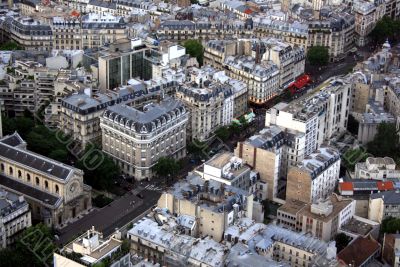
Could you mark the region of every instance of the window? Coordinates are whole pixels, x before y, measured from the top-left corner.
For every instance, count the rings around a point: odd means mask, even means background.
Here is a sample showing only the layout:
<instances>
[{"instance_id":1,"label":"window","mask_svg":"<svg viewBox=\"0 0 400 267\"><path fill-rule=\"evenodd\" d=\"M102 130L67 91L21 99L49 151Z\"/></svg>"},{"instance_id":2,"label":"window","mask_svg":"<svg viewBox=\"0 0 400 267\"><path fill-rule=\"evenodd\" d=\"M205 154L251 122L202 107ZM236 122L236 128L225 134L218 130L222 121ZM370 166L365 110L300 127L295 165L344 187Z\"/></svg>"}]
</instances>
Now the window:
<instances>
[{"instance_id":1,"label":"window","mask_svg":"<svg viewBox=\"0 0 400 267\"><path fill-rule=\"evenodd\" d=\"M48 189L48 181L45 181L45 189Z\"/></svg>"},{"instance_id":2,"label":"window","mask_svg":"<svg viewBox=\"0 0 400 267\"><path fill-rule=\"evenodd\" d=\"M27 174L27 181L30 182L31 180L30 174Z\"/></svg>"},{"instance_id":3,"label":"window","mask_svg":"<svg viewBox=\"0 0 400 267\"><path fill-rule=\"evenodd\" d=\"M21 178L22 177L22 173L19 169L18 171L18 178Z\"/></svg>"},{"instance_id":4,"label":"window","mask_svg":"<svg viewBox=\"0 0 400 267\"><path fill-rule=\"evenodd\" d=\"M59 193L59 189L58 185L55 185L55 190L57 194Z\"/></svg>"},{"instance_id":5,"label":"window","mask_svg":"<svg viewBox=\"0 0 400 267\"><path fill-rule=\"evenodd\" d=\"M11 167L9 167L9 174L12 175L13 175L13 168Z\"/></svg>"},{"instance_id":6,"label":"window","mask_svg":"<svg viewBox=\"0 0 400 267\"><path fill-rule=\"evenodd\" d=\"M38 177L36 177L36 185L39 186L40 185L40 181Z\"/></svg>"},{"instance_id":7,"label":"window","mask_svg":"<svg viewBox=\"0 0 400 267\"><path fill-rule=\"evenodd\" d=\"M1 171L4 172L5 168L3 163L1 163L0 166Z\"/></svg>"}]
</instances>

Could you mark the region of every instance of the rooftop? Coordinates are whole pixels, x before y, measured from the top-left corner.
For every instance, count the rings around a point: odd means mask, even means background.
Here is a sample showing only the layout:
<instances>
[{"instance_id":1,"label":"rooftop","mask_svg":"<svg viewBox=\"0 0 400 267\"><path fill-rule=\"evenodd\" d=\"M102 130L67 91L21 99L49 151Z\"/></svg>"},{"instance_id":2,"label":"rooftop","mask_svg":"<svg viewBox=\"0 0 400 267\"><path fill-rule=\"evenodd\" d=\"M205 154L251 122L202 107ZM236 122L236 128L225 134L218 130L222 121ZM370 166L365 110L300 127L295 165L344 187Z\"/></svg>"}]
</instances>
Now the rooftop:
<instances>
[{"instance_id":1,"label":"rooftop","mask_svg":"<svg viewBox=\"0 0 400 267\"><path fill-rule=\"evenodd\" d=\"M203 238L205 239L196 238L182 234L176 231L176 226L170 215L164 215L166 216L161 225L154 220L148 217L143 218L134 224L132 229L128 230L128 235L139 237L140 239L145 240L158 246L170 251L171 254L186 256L202 263L208 266L222 267L224 260L226 247L222 244L216 242L210 238Z\"/></svg>"},{"instance_id":2,"label":"rooftop","mask_svg":"<svg viewBox=\"0 0 400 267\"><path fill-rule=\"evenodd\" d=\"M8 177L0 174L0 186L1 186L13 192L17 192L20 194L24 195L26 198L35 200L42 203L46 205L55 206L55 207L61 204L61 198L46 192L40 190L36 188L23 183Z\"/></svg>"},{"instance_id":3,"label":"rooftop","mask_svg":"<svg viewBox=\"0 0 400 267\"><path fill-rule=\"evenodd\" d=\"M313 179L315 178L322 172L334 163L340 160L340 153L335 149L331 147L327 147L321 146L317 151L305 157L303 161L298 165L299 168L310 173Z\"/></svg>"},{"instance_id":4,"label":"rooftop","mask_svg":"<svg viewBox=\"0 0 400 267\"><path fill-rule=\"evenodd\" d=\"M18 195L8 191L3 188L0 187L0 217L3 217L8 215L16 211L22 207L28 205L28 203L24 200L23 196Z\"/></svg>"},{"instance_id":5,"label":"rooftop","mask_svg":"<svg viewBox=\"0 0 400 267\"><path fill-rule=\"evenodd\" d=\"M371 232L374 228L375 227L379 227L379 223L372 224L368 222L364 219L362 218L358 219L357 217L352 217L347 223L341 226L341 229L347 232L352 233L363 236L364 237Z\"/></svg>"},{"instance_id":6,"label":"rooftop","mask_svg":"<svg viewBox=\"0 0 400 267\"><path fill-rule=\"evenodd\" d=\"M274 106L275 109L286 112L292 114L295 119L302 121L306 121L311 118L319 114L324 111L325 105L329 98L330 98L331 94L335 94L336 91L347 85L347 83L343 80L336 78L332 80L319 91L310 95L306 95L295 100L287 104L280 103Z\"/></svg>"},{"instance_id":7,"label":"rooftop","mask_svg":"<svg viewBox=\"0 0 400 267\"><path fill-rule=\"evenodd\" d=\"M142 110L137 109L124 104L120 104L108 107L104 113L103 118L111 120L118 123L122 123L126 127L131 129L139 133L150 133L161 127L165 124L186 114L186 110L182 103L178 100L173 98L167 98L158 103L152 103L144 106Z\"/></svg>"},{"instance_id":8,"label":"rooftop","mask_svg":"<svg viewBox=\"0 0 400 267\"><path fill-rule=\"evenodd\" d=\"M43 156L29 151L22 148L12 146L2 142L0 142L0 156L17 163L36 170L43 174L52 176L58 179L65 180L71 176L75 169L72 167Z\"/></svg>"},{"instance_id":9,"label":"rooftop","mask_svg":"<svg viewBox=\"0 0 400 267\"><path fill-rule=\"evenodd\" d=\"M400 205L400 191L398 190L389 190L391 191L386 191L372 194L370 195L370 199L376 199L381 198L383 201L385 205Z\"/></svg>"},{"instance_id":10,"label":"rooftop","mask_svg":"<svg viewBox=\"0 0 400 267\"><path fill-rule=\"evenodd\" d=\"M278 66L271 61L261 61L260 63L256 63L256 61L253 57L244 55L242 56L228 56L225 60L225 64L232 68L234 68L259 77L263 79L268 79L274 77L279 74Z\"/></svg>"},{"instance_id":11,"label":"rooftop","mask_svg":"<svg viewBox=\"0 0 400 267\"><path fill-rule=\"evenodd\" d=\"M354 266L361 266L365 261L379 250L381 246L378 242L369 238L359 237L341 251L337 254L338 259L346 264L354 264Z\"/></svg>"},{"instance_id":12,"label":"rooftop","mask_svg":"<svg viewBox=\"0 0 400 267\"><path fill-rule=\"evenodd\" d=\"M111 236L109 239L102 239L101 233L94 230L94 226L93 228L86 231L86 232L64 247L63 250L69 253L75 252L76 253L82 254L81 260L89 264L93 264L103 259L108 256L113 252L119 249L123 242Z\"/></svg>"}]
</instances>

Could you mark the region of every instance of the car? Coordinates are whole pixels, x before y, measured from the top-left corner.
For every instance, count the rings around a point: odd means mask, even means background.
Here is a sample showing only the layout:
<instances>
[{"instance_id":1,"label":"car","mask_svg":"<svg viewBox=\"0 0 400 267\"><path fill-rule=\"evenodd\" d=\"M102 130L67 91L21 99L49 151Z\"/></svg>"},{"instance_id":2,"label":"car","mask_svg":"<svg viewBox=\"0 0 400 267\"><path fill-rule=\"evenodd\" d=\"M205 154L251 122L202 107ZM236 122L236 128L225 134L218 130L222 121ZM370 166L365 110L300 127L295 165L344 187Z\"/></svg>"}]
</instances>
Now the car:
<instances>
[{"instance_id":1,"label":"car","mask_svg":"<svg viewBox=\"0 0 400 267\"><path fill-rule=\"evenodd\" d=\"M145 197L140 193L139 192L136 196L141 199L143 199Z\"/></svg>"}]
</instances>

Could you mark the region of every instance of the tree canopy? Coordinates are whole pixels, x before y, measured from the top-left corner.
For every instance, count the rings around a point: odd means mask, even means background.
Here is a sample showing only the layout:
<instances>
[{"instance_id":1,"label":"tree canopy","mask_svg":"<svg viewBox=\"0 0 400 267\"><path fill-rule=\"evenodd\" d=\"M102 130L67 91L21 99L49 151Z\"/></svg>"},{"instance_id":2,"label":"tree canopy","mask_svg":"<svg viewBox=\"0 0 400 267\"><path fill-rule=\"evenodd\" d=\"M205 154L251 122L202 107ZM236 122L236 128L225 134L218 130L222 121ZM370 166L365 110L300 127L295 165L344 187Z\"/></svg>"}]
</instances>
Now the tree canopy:
<instances>
[{"instance_id":1,"label":"tree canopy","mask_svg":"<svg viewBox=\"0 0 400 267\"><path fill-rule=\"evenodd\" d=\"M351 239L350 237L343 233L340 233L335 236L335 238L336 246L338 251L336 252L340 252L342 250L350 243Z\"/></svg>"},{"instance_id":2,"label":"tree canopy","mask_svg":"<svg viewBox=\"0 0 400 267\"><path fill-rule=\"evenodd\" d=\"M381 226L381 232L384 233L396 233L400 231L400 218L398 218L388 217L383 220Z\"/></svg>"},{"instance_id":3,"label":"tree canopy","mask_svg":"<svg viewBox=\"0 0 400 267\"><path fill-rule=\"evenodd\" d=\"M377 133L372 141L367 144L367 151L376 157L392 157L397 162L400 158L400 148L399 135L397 134L396 125L391 123L384 123L379 124Z\"/></svg>"},{"instance_id":4,"label":"tree canopy","mask_svg":"<svg viewBox=\"0 0 400 267\"><path fill-rule=\"evenodd\" d=\"M177 174L180 168L180 166L178 162L172 158L166 157L161 157L153 167L153 170L157 175L161 177L165 177L175 175Z\"/></svg>"},{"instance_id":5,"label":"tree canopy","mask_svg":"<svg viewBox=\"0 0 400 267\"><path fill-rule=\"evenodd\" d=\"M321 46L312 46L314 47L310 47L307 52L307 60L308 60L310 64L315 65L321 66L323 65L327 65L329 61L329 52L327 47Z\"/></svg>"},{"instance_id":6,"label":"tree canopy","mask_svg":"<svg viewBox=\"0 0 400 267\"><path fill-rule=\"evenodd\" d=\"M396 20L394 20L388 16L384 16L383 18L378 21L374 28L369 35L373 43L377 44L381 44L385 42L387 38L388 40L392 42L396 42L399 40L400 30L400 21Z\"/></svg>"},{"instance_id":7,"label":"tree canopy","mask_svg":"<svg viewBox=\"0 0 400 267\"><path fill-rule=\"evenodd\" d=\"M78 168L84 171L84 178L85 182L97 189L102 190L108 189L113 186L114 179L120 175L120 169L118 165L108 156L102 152L100 148L93 144L89 144L86 148L83 154L80 159L77 163Z\"/></svg>"},{"instance_id":8,"label":"tree canopy","mask_svg":"<svg viewBox=\"0 0 400 267\"><path fill-rule=\"evenodd\" d=\"M12 41L7 41L9 42L6 42L0 45L0 50L5 51L22 50L23 50L23 47L20 46L16 43Z\"/></svg>"},{"instance_id":9,"label":"tree canopy","mask_svg":"<svg viewBox=\"0 0 400 267\"><path fill-rule=\"evenodd\" d=\"M190 55L192 57L196 57L197 60L200 65L203 65L203 58L204 52L202 44L199 41L195 40L188 40L184 42L184 46L186 49L186 53Z\"/></svg>"},{"instance_id":10,"label":"tree canopy","mask_svg":"<svg viewBox=\"0 0 400 267\"><path fill-rule=\"evenodd\" d=\"M230 131L229 127L225 126L223 126L219 128L215 131L216 136L222 140L223 141L224 141L228 140L231 134Z\"/></svg>"},{"instance_id":11,"label":"tree canopy","mask_svg":"<svg viewBox=\"0 0 400 267\"><path fill-rule=\"evenodd\" d=\"M56 247L54 243L53 236L50 228L43 224L38 224L25 230L16 243L14 249L7 248L7 249L0 250L0 262L2 267L31 266L31 267L52 266L53 254Z\"/></svg>"}]
</instances>

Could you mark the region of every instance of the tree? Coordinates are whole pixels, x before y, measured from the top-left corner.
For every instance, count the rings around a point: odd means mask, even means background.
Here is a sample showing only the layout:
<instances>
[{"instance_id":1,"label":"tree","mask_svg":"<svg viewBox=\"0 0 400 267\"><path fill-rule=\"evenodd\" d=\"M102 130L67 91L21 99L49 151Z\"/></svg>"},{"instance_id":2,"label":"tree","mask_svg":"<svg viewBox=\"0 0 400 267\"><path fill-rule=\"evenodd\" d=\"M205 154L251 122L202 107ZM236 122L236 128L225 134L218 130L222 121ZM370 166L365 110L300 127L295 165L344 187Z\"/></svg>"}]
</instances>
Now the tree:
<instances>
[{"instance_id":1,"label":"tree","mask_svg":"<svg viewBox=\"0 0 400 267\"><path fill-rule=\"evenodd\" d=\"M5 51L22 50L24 49L16 43L12 41L9 41L5 43L0 45L0 50Z\"/></svg>"},{"instance_id":2,"label":"tree","mask_svg":"<svg viewBox=\"0 0 400 267\"><path fill-rule=\"evenodd\" d=\"M314 46L310 48L309 47L307 54L307 60L308 60L310 64L319 66L326 65L328 64L329 60L329 52L327 47L321 46Z\"/></svg>"},{"instance_id":3,"label":"tree","mask_svg":"<svg viewBox=\"0 0 400 267\"><path fill-rule=\"evenodd\" d=\"M391 157L397 160L400 158L400 147L399 136L397 133L396 125L391 123L384 123L379 124L377 133L372 141L367 144L367 151L376 157Z\"/></svg>"},{"instance_id":4,"label":"tree","mask_svg":"<svg viewBox=\"0 0 400 267\"><path fill-rule=\"evenodd\" d=\"M100 148L93 144L89 144L85 149L85 150L79 161L76 164L78 168L84 171L84 178L85 182L97 189L102 190L108 189L113 186L114 179L120 175L120 169L118 165L109 157L102 152Z\"/></svg>"},{"instance_id":5,"label":"tree","mask_svg":"<svg viewBox=\"0 0 400 267\"><path fill-rule=\"evenodd\" d=\"M158 176L163 177L169 177L177 174L180 168L180 166L178 162L172 158L166 157L161 157L153 167L153 170Z\"/></svg>"},{"instance_id":6,"label":"tree","mask_svg":"<svg viewBox=\"0 0 400 267\"><path fill-rule=\"evenodd\" d=\"M58 150L54 150L47 156L50 158L67 164L68 162L68 154L67 150L63 149L56 149Z\"/></svg>"},{"instance_id":7,"label":"tree","mask_svg":"<svg viewBox=\"0 0 400 267\"><path fill-rule=\"evenodd\" d=\"M186 53L190 55L192 57L196 57L197 60L201 67L202 64L203 66L203 55L204 53L202 44L199 41L195 40L187 40L184 44L185 49L186 47Z\"/></svg>"},{"instance_id":8,"label":"tree","mask_svg":"<svg viewBox=\"0 0 400 267\"><path fill-rule=\"evenodd\" d=\"M359 122L355 119L353 115L350 114L348 118L347 130L354 135L356 135L358 134Z\"/></svg>"},{"instance_id":9,"label":"tree","mask_svg":"<svg viewBox=\"0 0 400 267\"><path fill-rule=\"evenodd\" d=\"M17 241L14 249L10 249L0 250L0 265L3 267L28 266L33 267L52 266L53 254L56 247L54 243L53 235L50 228L45 225L40 223L25 230Z\"/></svg>"},{"instance_id":10,"label":"tree","mask_svg":"<svg viewBox=\"0 0 400 267\"><path fill-rule=\"evenodd\" d=\"M340 233L335 236L335 238L336 246L338 251L336 252L340 252L342 250L350 243L351 239L350 237L343 233Z\"/></svg>"},{"instance_id":11,"label":"tree","mask_svg":"<svg viewBox=\"0 0 400 267\"><path fill-rule=\"evenodd\" d=\"M228 140L230 136L230 132L228 127L224 126L223 126L219 128L215 131L216 136L219 138L223 141L224 141Z\"/></svg>"},{"instance_id":12,"label":"tree","mask_svg":"<svg viewBox=\"0 0 400 267\"><path fill-rule=\"evenodd\" d=\"M374 28L369 35L369 36L374 44L381 44L385 42L385 40L389 39L389 41L393 42L397 42L399 37L400 31L400 21L396 20L394 20L387 16L385 16L377 22Z\"/></svg>"},{"instance_id":13,"label":"tree","mask_svg":"<svg viewBox=\"0 0 400 267\"><path fill-rule=\"evenodd\" d=\"M388 217L383 220L381 226L381 232L384 233L396 233L400 231L400 218L398 218Z\"/></svg>"},{"instance_id":14,"label":"tree","mask_svg":"<svg viewBox=\"0 0 400 267\"><path fill-rule=\"evenodd\" d=\"M205 142L202 142L196 139L195 138L192 142L187 145L187 149L188 153L192 154L193 156L197 158L201 158L207 155L208 146L207 145Z\"/></svg>"}]
</instances>

